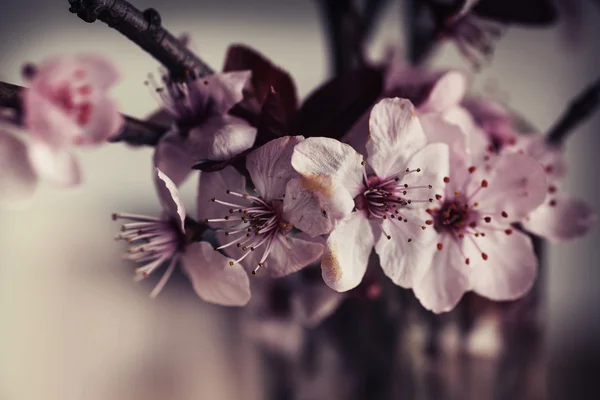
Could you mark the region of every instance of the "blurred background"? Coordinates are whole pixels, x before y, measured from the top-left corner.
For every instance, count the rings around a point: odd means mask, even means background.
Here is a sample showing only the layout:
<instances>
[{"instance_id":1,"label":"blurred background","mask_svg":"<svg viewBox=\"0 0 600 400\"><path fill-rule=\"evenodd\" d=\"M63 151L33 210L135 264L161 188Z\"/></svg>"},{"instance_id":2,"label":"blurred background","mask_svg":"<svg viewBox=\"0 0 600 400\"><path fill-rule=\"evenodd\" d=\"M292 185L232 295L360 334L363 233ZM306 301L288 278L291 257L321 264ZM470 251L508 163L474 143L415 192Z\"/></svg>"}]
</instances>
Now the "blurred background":
<instances>
[{"instance_id":1,"label":"blurred background","mask_svg":"<svg viewBox=\"0 0 600 400\"><path fill-rule=\"evenodd\" d=\"M151 149L112 144L93 151L80 151L86 184L76 190L60 191L43 185L28 206L0 211L0 400L193 399L262 399L265 374L259 349L241 336L236 311L204 304L186 284L170 283L155 301L147 297L153 283L134 284L132 266L119 259L125 246L112 240L120 226L109 218L115 210L153 215L160 211L151 182ZM302 97L328 77L327 47L319 13L314 1L283 2L274 0L136 0L131 2L140 9L154 7L162 14L164 26L175 34L189 32L202 59L218 70L228 46L233 43L249 44L292 74ZM600 11L591 1L571 1L580 8L579 20L569 25L565 19L548 29L511 28L498 44L492 65L476 76L474 85L482 91L491 87L543 132L550 127L565 109L567 102L600 75ZM547 273L543 282L545 323L544 353L534 396L524 398L582 398L591 392L568 378L585 378L579 367L586 365L588 374L597 367L595 352L600 334L599 231L596 226L585 238L547 247ZM156 72L159 64L135 45L100 22L88 25L69 12L67 0L22 0L0 4L0 80L21 85L21 65L60 53L93 52L109 57L121 68L123 78L113 93L120 102L122 112L142 118L158 106L143 83L149 72ZM600 116L598 112L568 139L566 153L569 171L564 188L600 209L599 176ZM382 59L386 45L402 43L402 11L398 0L391 2L368 50L373 59ZM492 399L494 363L481 363L474 392L455 390L451 396L416 390L413 399ZM435 55L433 65L469 68L453 46L446 45ZM183 188L187 208L193 209L195 180ZM484 341L479 355L485 358L493 344ZM321 398L344 398L328 394Z\"/></svg>"}]
</instances>

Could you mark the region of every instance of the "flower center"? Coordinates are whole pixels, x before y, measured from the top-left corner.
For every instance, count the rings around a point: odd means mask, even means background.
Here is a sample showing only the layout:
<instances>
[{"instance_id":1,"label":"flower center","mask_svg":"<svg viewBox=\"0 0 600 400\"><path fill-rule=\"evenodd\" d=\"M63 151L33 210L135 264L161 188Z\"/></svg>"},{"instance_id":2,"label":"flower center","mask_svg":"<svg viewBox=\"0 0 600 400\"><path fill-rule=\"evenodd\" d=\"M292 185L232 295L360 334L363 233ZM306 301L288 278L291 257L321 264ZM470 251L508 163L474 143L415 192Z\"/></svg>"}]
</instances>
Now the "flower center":
<instances>
[{"instance_id":1,"label":"flower center","mask_svg":"<svg viewBox=\"0 0 600 400\"><path fill-rule=\"evenodd\" d=\"M248 206L212 198L211 201L229 207L229 214L222 218L206 219L205 222L240 222L224 232L226 237L232 237L232 240L214 249L217 250L223 249L234 245L245 253L235 261L230 261L230 265L241 262L250 254L260 248L264 248L262 256L252 274L256 275L259 269L265 266L265 262L279 235L285 235L292 229L292 225L283 219L282 212L282 200L276 200L268 202L260 197L243 194L227 190L226 194L251 202Z\"/></svg>"},{"instance_id":2,"label":"flower center","mask_svg":"<svg viewBox=\"0 0 600 400\"><path fill-rule=\"evenodd\" d=\"M375 219L384 220L388 219L393 222L414 223L414 221L410 221L408 215L405 211L410 211L413 206L422 203L430 203L434 201L432 197L423 198L423 189L428 191L433 189L433 185L416 185L412 186L402 182L405 177L409 175L421 172L421 168L411 169L407 168L403 173L397 174L388 178L381 178L374 175L367 175L363 169L365 189L363 193L357 196L354 200L357 209L365 212L368 218ZM392 237L380 226L380 227L389 240ZM421 229L427 229L423 225ZM409 238L409 242L413 239Z\"/></svg>"},{"instance_id":3,"label":"flower center","mask_svg":"<svg viewBox=\"0 0 600 400\"><path fill-rule=\"evenodd\" d=\"M125 240L131 244L127 252L122 258L144 264L143 266L136 269L136 281L146 278L164 263L170 259L171 261L162 278L151 293L151 297L158 295L170 277L176 265L178 258L178 253L185 244L185 236L178 228L175 221L139 215L122 213L113 213L112 220L123 219L132 221L121 226L121 233L117 235L116 240Z\"/></svg>"}]
</instances>

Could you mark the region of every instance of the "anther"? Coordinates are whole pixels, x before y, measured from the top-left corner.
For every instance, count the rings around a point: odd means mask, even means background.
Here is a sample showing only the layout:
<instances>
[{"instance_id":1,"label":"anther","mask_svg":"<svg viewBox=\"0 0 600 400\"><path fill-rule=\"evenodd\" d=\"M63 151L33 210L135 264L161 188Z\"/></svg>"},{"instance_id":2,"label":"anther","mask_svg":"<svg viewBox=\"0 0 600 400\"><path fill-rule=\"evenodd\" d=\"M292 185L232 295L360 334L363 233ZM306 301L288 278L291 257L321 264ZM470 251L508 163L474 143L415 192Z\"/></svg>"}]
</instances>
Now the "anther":
<instances>
[{"instance_id":1,"label":"anther","mask_svg":"<svg viewBox=\"0 0 600 400\"><path fill-rule=\"evenodd\" d=\"M468 170L470 174L474 173L476 171L476 167L475 166L471 166L471 168L470 166Z\"/></svg>"},{"instance_id":2,"label":"anther","mask_svg":"<svg viewBox=\"0 0 600 400\"><path fill-rule=\"evenodd\" d=\"M432 185L428 185L428 188L431 189L434 187Z\"/></svg>"},{"instance_id":3,"label":"anther","mask_svg":"<svg viewBox=\"0 0 600 400\"><path fill-rule=\"evenodd\" d=\"M421 226L422 231L423 230L426 230L426 226Z\"/></svg>"},{"instance_id":4,"label":"anther","mask_svg":"<svg viewBox=\"0 0 600 400\"><path fill-rule=\"evenodd\" d=\"M408 239L409 244L412 240L412 238L408 238Z\"/></svg>"},{"instance_id":5,"label":"anther","mask_svg":"<svg viewBox=\"0 0 600 400\"><path fill-rule=\"evenodd\" d=\"M481 253L483 260L487 260L488 259L488 255L486 253L482 252L482 255Z\"/></svg>"},{"instance_id":6,"label":"anther","mask_svg":"<svg viewBox=\"0 0 600 400\"><path fill-rule=\"evenodd\" d=\"M508 218L508 214L504 211L502 211L501 215L503 216L501 217Z\"/></svg>"},{"instance_id":7,"label":"anther","mask_svg":"<svg viewBox=\"0 0 600 400\"><path fill-rule=\"evenodd\" d=\"M427 225L432 225L433 223L433 221L431 220L427 220L425 221Z\"/></svg>"},{"instance_id":8,"label":"anther","mask_svg":"<svg viewBox=\"0 0 600 400\"><path fill-rule=\"evenodd\" d=\"M486 223L490 223L491 221L491 217L488 216L484 218L484 220Z\"/></svg>"},{"instance_id":9,"label":"anther","mask_svg":"<svg viewBox=\"0 0 600 400\"><path fill-rule=\"evenodd\" d=\"M441 243L437 243L437 249L441 251L443 248L443 244Z\"/></svg>"},{"instance_id":10,"label":"anther","mask_svg":"<svg viewBox=\"0 0 600 400\"><path fill-rule=\"evenodd\" d=\"M551 199L553 200L550 200L549 204L551 207L555 207L557 203L555 199Z\"/></svg>"},{"instance_id":11,"label":"anther","mask_svg":"<svg viewBox=\"0 0 600 400\"><path fill-rule=\"evenodd\" d=\"M505 232L506 235L511 235L513 232L513 230L511 229L506 229Z\"/></svg>"},{"instance_id":12,"label":"anther","mask_svg":"<svg viewBox=\"0 0 600 400\"><path fill-rule=\"evenodd\" d=\"M421 172L421 169L419 168L417 168L416 172Z\"/></svg>"},{"instance_id":13,"label":"anther","mask_svg":"<svg viewBox=\"0 0 600 400\"><path fill-rule=\"evenodd\" d=\"M229 261L229 265L232 266L234 265L234 261Z\"/></svg>"},{"instance_id":14,"label":"anther","mask_svg":"<svg viewBox=\"0 0 600 400\"><path fill-rule=\"evenodd\" d=\"M216 200L217 199L213 197L209 200L212 202L215 202Z\"/></svg>"},{"instance_id":15,"label":"anther","mask_svg":"<svg viewBox=\"0 0 600 400\"><path fill-rule=\"evenodd\" d=\"M441 200L442 196L438 194L436 194L435 197L437 200Z\"/></svg>"},{"instance_id":16,"label":"anther","mask_svg":"<svg viewBox=\"0 0 600 400\"><path fill-rule=\"evenodd\" d=\"M481 185L481 187L486 188L488 187L488 181L486 180L482 180Z\"/></svg>"},{"instance_id":17,"label":"anther","mask_svg":"<svg viewBox=\"0 0 600 400\"><path fill-rule=\"evenodd\" d=\"M468 258L465 259L465 264L468 265L470 264L470 259Z\"/></svg>"},{"instance_id":18,"label":"anther","mask_svg":"<svg viewBox=\"0 0 600 400\"><path fill-rule=\"evenodd\" d=\"M448 183L450 182L450 178L448 177L444 177L443 180L444 183Z\"/></svg>"}]
</instances>

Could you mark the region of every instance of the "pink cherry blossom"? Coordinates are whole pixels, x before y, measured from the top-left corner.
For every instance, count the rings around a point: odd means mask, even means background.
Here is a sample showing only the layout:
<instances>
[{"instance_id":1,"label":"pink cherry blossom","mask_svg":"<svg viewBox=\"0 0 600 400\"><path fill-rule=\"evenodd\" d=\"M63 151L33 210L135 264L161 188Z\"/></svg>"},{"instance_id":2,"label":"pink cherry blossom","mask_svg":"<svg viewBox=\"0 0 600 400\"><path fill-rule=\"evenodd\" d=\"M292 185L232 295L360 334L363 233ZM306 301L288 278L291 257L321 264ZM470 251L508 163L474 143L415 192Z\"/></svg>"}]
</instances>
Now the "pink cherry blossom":
<instances>
[{"instance_id":1,"label":"pink cherry blossom","mask_svg":"<svg viewBox=\"0 0 600 400\"><path fill-rule=\"evenodd\" d=\"M521 133L515 127L515 118L499 103L483 98L469 98L463 104L468 113L462 114L456 122L470 135L471 153L475 158L490 166L501 154L516 153L525 154L537 160L545 171L548 184L545 202L520 221L528 231L554 241L568 240L584 235L596 222L596 214L586 202L561 192L559 183L566 175L566 167L562 149L548 144L542 135L535 133Z\"/></svg>"},{"instance_id":2,"label":"pink cherry blossom","mask_svg":"<svg viewBox=\"0 0 600 400\"><path fill-rule=\"evenodd\" d=\"M172 177L173 181L178 185L190 174L192 165L202 160L225 160L248 149L253 145L257 130L248 124L245 120L229 115L229 110L243 99L243 91L251 76L251 71L240 71L238 72L220 73L196 79L189 78L182 82L172 81L165 77L165 88L151 80L149 83L163 108L150 119L156 122L172 122L172 128L162 139L157 146L154 157L156 165Z\"/></svg>"},{"instance_id":3,"label":"pink cherry blossom","mask_svg":"<svg viewBox=\"0 0 600 400\"><path fill-rule=\"evenodd\" d=\"M288 200L286 193L289 182L299 175L291 167L290 159L295 145L303 141L303 136L287 136L272 141L251 152L247 157L246 166L256 193L247 194L245 178L230 167L218 172L201 174L198 204L198 218L212 224L220 224L225 230L219 231L217 236L221 245L217 249L222 249L232 257L237 259L230 264L244 263L255 274L264 266L273 277L284 276L295 272L319 259L322 253L323 246L318 237L314 239L303 233L292 233L294 216L286 207Z\"/></svg>"},{"instance_id":4,"label":"pink cherry blossom","mask_svg":"<svg viewBox=\"0 0 600 400\"><path fill-rule=\"evenodd\" d=\"M427 218L424 207L434 201L435 184L441 185L442 179L448 172L448 146L442 143L428 144L412 104L408 100L396 98L381 100L371 111L369 140L366 145L368 173L361 156L349 146L328 138L309 138L295 147L292 164L305 181L320 183L314 202L303 202L304 209L298 212L304 218L294 224L310 234L323 234L323 227L333 227L327 242L321 265L323 278L328 285L338 291L347 291L357 286L364 276L371 251L375 247L384 272L395 284L410 288L419 271L428 266L435 248L434 235L423 223ZM320 216L325 204L343 206ZM330 200L335 197L352 199L351 203ZM332 221L328 224L312 222L319 219Z\"/></svg>"},{"instance_id":5,"label":"pink cherry blossom","mask_svg":"<svg viewBox=\"0 0 600 400\"><path fill-rule=\"evenodd\" d=\"M133 221L123 225L117 239L126 240L131 246L124 258L142 264L136 271L136 281L146 278L159 268L169 263L161 279L151 293L151 297L156 297L164 287L178 263L181 262L183 270L190 280L196 293L205 301L228 306L243 306L250 300L250 289L248 275L239 265L230 265L231 260L214 250L208 242L195 242L189 243L186 239L186 212L173 181L158 169L156 169L155 180L164 214L161 218L121 213L113 214L113 219L123 219Z\"/></svg>"},{"instance_id":6,"label":"pink cherry blossom","mask_svg":"<svg viewBox=\"0 0 600 400\"><path fill-rule=\"evenodd\" d=\"M70 57L59 57L47 60L39 64L32 75L26 77L29 88L23 94L24 120L25 128L29 131L32 140L28 147L31 164L38 176L57 185L66 187L80 184L81 176L78 164L71 150L73 146L98 146L119 132L124 120L118 112L116 104L108 95L108 90L118 80L118 73L111 63L99 57L88 55Z\"/></svg>"},{"instance_id":7,"label":"pink cherry blossom","mask_svg":"<svg viewBox=\"0 0 600 400\"><path fill-rule=\"evenodd\" d=\"M437 248L430 266L417 280L413 288L416 296L424 307L437 313L451 310L466 291L472 290L485 297L498 301L515 299L526 293L531 287L536 277L538 264L530 238L513 227L510 223L519 221L543 202L547 185L544 171L536 160L528 156L514 153L501 156L491 169L470 165L467 156L463 159L451 157L450 175L443 179L446 185L442 194L436 195L436 200L427 211L432 217L425 223L433 227L437 237Z\"/></svg>"}]
</instances>

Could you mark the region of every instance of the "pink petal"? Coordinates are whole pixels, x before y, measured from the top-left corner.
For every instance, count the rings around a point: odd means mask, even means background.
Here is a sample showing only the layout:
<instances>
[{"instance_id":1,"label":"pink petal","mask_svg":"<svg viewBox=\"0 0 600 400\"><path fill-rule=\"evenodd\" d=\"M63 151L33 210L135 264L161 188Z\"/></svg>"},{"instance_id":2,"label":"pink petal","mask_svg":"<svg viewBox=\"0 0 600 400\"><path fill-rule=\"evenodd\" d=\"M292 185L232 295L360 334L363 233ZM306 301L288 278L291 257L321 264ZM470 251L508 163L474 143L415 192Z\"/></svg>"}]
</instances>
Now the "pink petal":
<instances>
[{"instance_id":1,"label":"pink petal","mask_svg":"<svg viewBox=\"0 0 600 400\"><path fill-rule=\"evenodd\" d=\"M217 161L229 159L251 147L254 143L256 135L256 129L243 120L229 115L222 116L214 116L208 119L201 124L190 131L187 143L189 153L193 156L196 161L211 160Z\"/></svg>"},{"instance_id":2,"label":"pink petal","mask_svg":"<svg viewBox=\"0 0 600 400\"><path fill-rule=\"evenodd\" d=\"M496 301L513 300L522 296L530 290L537 274L538 262L530 238L521 232L515 231L509 235L501 232L487 232L486 237L481 240L481 248L488 256L487 260L479 259L475 262L471 271L471 285L474 291L483 296Z\"/></svg>"},{"instance_id":3,"label":"pink petal","mask_svg":"<svg viewBox=\"0 0 600 400\"><path fill-rule=\"evenodd\" d=\"M466 264L457 244L451 235L440 235L439 241L442 245L442 250L435 250L433 254L433 258L430 266L420 279L415 283L413 288L415 295L425 308L436 313L446 312L452 310L458 303L463 295L469 288L469 274L472 268Z\"/></svg>"},{"instance_id":4,"label":"pink petal","mask_svg":"<svg viewBox=\"0 0 600 400\"><path fill-rule=\"evenodd\" d=\"M213 198L242 205L249 205L250 203L246 200L227 194L227 190L239 193L245 193L246 183L244 177L236 171L234 167L229 166L222 170L214 172L204 172L200 174L197 201L197 215L198 221L203 221L207 219L221 218L229 213L229 207L217 203L212 201ZM222 223L215 223L214 228L223 228L228 226Z\"/></svg>"},{"instance_id":5,"label":"pink petal","mask_svg":"<svg viewBox=\"0 0 600 400\"><path fill-rule=\"evenodd\" d=\"M27 199L34 193L37 182L37 177L30 163L27 152L27 147L25 143L10 133L0 129L0 201L5 202L15 202Z\"/></svg>"},{"instance_id":6,"label":"pink petal","mask_svg":"<svg viewBox=\"0 0 600 400\"><path fill-rule=\"evenodd\" d=\"M413 170L420 169L420 171L407 174L401 177L400 183L408 185L406 198L413 200L426 200L433 199L436 193L442 193L445 184L443 178L449 176L450 163L448 146L443 143L432 143L427 145L413 155L407 163L407 168ZM410 189L414 187L423 187L419 189ZM431 184L431 189L428 188Z\"/></svg>"},{"instance_id":7,"label":"pink petal","mask_svg":"<svg viewBox=\"0 0 600 400\"><path fill-rule=\"evenodd\" d=\"M118 111L117 105L115 101L107 97L101 97L93 102L93 107L89 123L81 127L82 131L79 136L75 138L75 144L79 145L90 146L102 144L107 140L116 135L123 129L124 119Z\"/></svg>"},{"instance_id":8,"label":"pink petal","mask_svg":"<svg viewBox=\"0 0 600 400\"><path fill-rule=\"evenodd\" d=\"M212 111L220 115L224 115L236 104L243 100L243 89L248 83L251 77L251 71L234 71L236 72L221 73L207 76L193 81L190 95L190 99L195 110L197 104L204 104L207 98L210 98L212 102Z\"/></svg>"},{"instance_id":9,"label":"pink petal","mask_svg":"<svg viewBox=\"0 0 600 400\"><path fill-rule=\"evenodd\" d=\"M120 75L113 63L104 58L94 55L85 54L72 57L66 56L51 58L46 60L36 65L36 73L33 78L28 82L32 88L37 88L41 85L50 83L53 84L62 81L70 82L76 80L84 80L101 89L105 89L116 83Z\"/></svg>"},{"instance_id":10,"label":"pink petal","mask_svg":"<svg viewBox=\"0 0 600 400\"><path fill-rule=\"evenodd\" d=\"M362 156L354 150L351 146L342 143L334 139L321 137L313 137L305 140L295 146L292 158L292 164L295 170L308 180L324 180L323 177L328 177L331 181L347 189L352 197L356 196L360 192L363 185L363 173Z\"/></svg>"},{"instance_id":11,"label":"pink petal","mask_svg":"<svg viewBox=\"0 0 600 400\"><path fill-rule=\"evenodd\" d=\"M75 57L75 61L81 64L80 68L83 68L86 72L88 81L101 88L107 88L115 84L120 79L120 74L115 65L107 59L96 55L86 54Z\"/></svg>"},{"instance_id":12,"label":"pink petal","mask_svg":"<svg viewBox=\"0 0 600 400\"><path fill-rule=\"evenodd\" d=\"M159 196L163 209L169 217L179 222L182 233L185 231L184 224L186 216L186 210L180 198L176 185L170 178L157 168L155 168L155 182Z\"/></svg>"},{"instance_id":13,"label":"pink petal","mask_svg":"<svg viewBox=\"0 0 600 400\"><path fill-rule=\"evenodd\" d=\"M60 187L73 187L79 185L82 180L80 168L75 157L70 151L59 148L53 148L42 142L34 140L29 144L29 159L33 168L40 178Z\"/></svg>"},{"instance_id":14,"label":"pink petal","mask_svg":"<svg viewBox=\"0 0 600 400\"><path fill-rule=\"evenodd\" d=\"M66 146L72 143L75 138L82 135L82 128L75 123L63 110L55 105L41 93L33 89L24 90L23 96L24 118L24 123L26 128L34 138L51 146L57 147Z\"/></svg>"},{"instance_id":15,"label":"pink petal","mask_svg":"<svg viewBox=\"0 0 600 400\"><path fill-rule=\"evenodd\" d=\"M548 185L545 172L536 160L528 156L520 154L507 154L499 157L490 175L483 174L487 181L487 187L480 190L473 200L479 202L479 209L487 213L499 213L503 211L508 214L509 221L517 221L539 206L545 199ZM475 180L473 186L477 187L481 186L481 181Z\"/></svg>"},{"instance_id":16,"label":"pink petal","mask_svg":"<svg viewBox=\"0 0 600 400\"><path fill-rule=\"evenodd\" d=\"M195 164L186 148L186 143L177 130L169 130L157 145L153 156L154 160L154 166L160 170L172 180L176 186L180 186L192 171L192 166Z\"/></svg>"},{"instance_id":17,"label":"pink petal","mask_svg":"<svg viewBox=\"0 0 600 400\"><path fill-rule=\"evenodd\" d=\"M597 216L589 204L579 199L566 195L553 195L521 222L527 230L545 238L555 241L560 241L572 239L585 235L596 222Z\"/></svg>"},{"instance_id":18,"label":"pink petal","mask_svg":"<svg viewBox=\"0 0 600 400\"><path fill-rule=\"evenodd\" d=\"M384 272L395 284L405 288L411 288L429 269L433 256L436 251L437 235L433 228L421 229L427 216L416 212L409 213L405 211L402 215L409 221L405 222L385 220L382 226L384 231L389 235L390 239L385 235L381 235L376 244L375 249L379 257L381 266Z\"/></svg>"},{"instance_id":19,"label":"pink petal","mask_svg":"<svg viewBox=\"0 0 600 400\"><path fill-rule=\"evenodd\" d=\"M566 165L563 153L563 149L549 145L546 141L544 135L538 134L528 134L530 135L518 137L517 148L523 149L525 153L538 161L543 167L547 174L549 182L555 182L565 177L566 173Z\"/></svg>"},{"instance_id":20,"label":"pink petal","mask_svg":"<svg viewBox=\"0 0 600 400\"><path fill-rule=\"evenodd\" d=\"M322 235L330 232L345 218L351 213L354 207L354 200L347 190L334 182L331 178L324 175L315 175L311 177L301 177L290 180L287 185L283 211L285 219L299 229L312 236Z\"/></svg>"},{"instance_id":21,"label":"pink petal","mask_svg":"<svg viewBox=\"0 0 600 400\"><path fill-rule=\"evenodd\" d=\"M301 136L286 136L271 141L248 154L246 161L246 166L256 190L259 192L264 200L269 201L276 199L281 199L285 194L287 184L290 179L298 176L291 163L291 159L295 146L305 139Z\"/></svg>"},{"instance_id":22,"label":"pink petal","mask_svg":"<svg viewBox=\"0 0 600 400\"><path fill-rule=\"evenodd\" d=\"M384 99L374 106L371 112L369 123L370 135L366 146L368 157L368 162L378 176L382 178L386 178L406 169L408 160L420 149L426 144L426 138L415 112L413 105L410 101L398 98Z\"/></svg>"},{"instance_id":23,"label":"pink petal","mask_svg":"<svg viewBox=\"0 0 600 400\"><path fill-rule=\"evenodd\" d=\"M323 246L321 238L311 238L305 234L301 234L293 236L288 234L287 236L278 235L265 264L267 270L272 277L282 277L293 273L317 261L321 256L323 252Z\"/></svg>"},{"instance_id":24,"label":"pink petal","mask_svg":"<svg viewBox=\"0 0 600 400\"><path fill-rule=\"evenodd\" d=\"M356 212L351 214L349 218L341 223L328 237L321 264L323 280L330 287L339 292L347 291L356 287L361 282L367 267L370 254L374 244L375 238L368 219L361 213Z\"/></svg>"},{"instance_id":25,"label":"pink petal","mask_svg":"<svg viewBox=\"0 0 600 400\"><path fill-rule=\"evenodd\" d=\"M251 297L249 279L247 274L239 264L229 265L229 259L213 249L211 245L205 242L198 242L188 245L182 256L183 270L190 280L197 295L205 301L226 306L241 306L246 305Z\"/></svg>"},{"instance_id":26,"label":"pink petal","mask_svg":"<svg viewBox=\"0 0 600 400\"><path fill-rule=\"evenodd\" d=\"M463 73L459 71L453 70L445 73L436 81L427 99L419 108L421 112L443 112L460 103L467 91L469 86L469 81L467 76Z\"/></svg>"}]
</instances>

